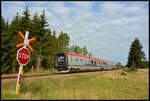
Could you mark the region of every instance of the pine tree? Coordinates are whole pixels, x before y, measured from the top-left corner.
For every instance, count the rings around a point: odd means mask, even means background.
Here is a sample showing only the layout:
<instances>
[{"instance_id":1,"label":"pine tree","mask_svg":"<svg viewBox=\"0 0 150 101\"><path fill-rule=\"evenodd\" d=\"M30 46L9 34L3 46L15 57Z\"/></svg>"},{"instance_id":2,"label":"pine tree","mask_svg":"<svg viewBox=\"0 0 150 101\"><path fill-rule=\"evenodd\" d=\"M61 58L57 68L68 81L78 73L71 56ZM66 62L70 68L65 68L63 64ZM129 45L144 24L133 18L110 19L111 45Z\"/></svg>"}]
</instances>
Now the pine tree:
<instances>
[{"instance_id":1,"label":"pine tree","mask_svg":"<svg viewBox=\"0 0 150 101\"><path fill-rule=\"evenodd\" d=\"M77 54L79 54L79 50L78 52L79 48L79 46L75 46L74 48L74 52Z\"/></svg>"},{"instance_id":2,"label":"pine tree","mask_svg":"<svg viewBox=\"0 0 150 101\"><path fill-rule=\"evenodd\" d=\"M86 46L84 46L83 49L83 55L86 56L87 56L88 52Z\"/></svg>"},{"instance_id":3,"label":"pine tree","mask_svg":"<svg viewBox=\"0 0 150 101\"><path fill-rule=\"evenodd\" d=\"M16 58L17 51L22 47L16 47L16 43L23 41L20 37L19 38L18 32L22 30L21 29L20 25L22 21L20 17L18 12L17 11L16 15L12 21L11 21L9 29L10 29L10 33L12 40L11 39L12 48L10 48L10 51L12 51L11 57L12 59L11 63L12 61L12 68L11 66L12 70L13 73L18 72L19 67L18 62ZM28 65L26 68L27 70ZM24 32L23 34L25 35Z\"/></svg>"},{"instance_id":4,"label":"pine tree","mask_svg":"<svg viewBox=\"0 0 150 101\"><path fill-rule=\"evenodd\" d=\"M56 42L56 31L54 29L53 34L54 39Z\"/></svg>"},{"instance_id":5,"label":"pine tree","mask_svg":"<svg viewBox=\"0 0 150 101\"><path fill-rule=\"evenodd\" d=\"M30 60L29 66L30 65L34 70L37 64L37 60L39 52L39 49L40 41L39 41L41 37L40 34L40 29L39 31L40 27L40 19L37 12L36 11L35 15L34 15L32 20L30 21L32 21L31 32L30 33L32 34L28 34L31 36L29 37L35 37L35 40L37 40L33 43L30 44L33 46L34 50L34 52L32 52L32 58Z\"/></svg>"},{"instance_id":6,"label":"pine tree","mask_svg":"<svg viewBox=\"0 0 150 101\"><path fill-rule=\"evenodd\" d=\"M132 72L136 70L136 65L134 61L133 62L132 60L131 65L129 69L130 72Z\"/></svg>"},{"instance_id":7,"label":"pine tree","mask_svg":"<svg viewBox=\"0 0 150 101\"><path fill-rule=\"evenodd\" d=\"M33 35L34 37L34 33L32 33L32 28L33 24L32 26L32 21L30 17L31 15L30 14L30 10L29 12L28 5L23 12L22 14L24 14L20 17L19 22L19 31L21 31L25 37L26 30L27 31L29 31L29 40ZM30 61L24 70L25 71L29 71L30 70L33 63L32 60L33 55L31 52L31 57ZM22 39L18 36L21 40L22 42Z\"/></svg>"},{"instance_id":8,"label":"pine tree","mask_svg":"<svg viewBox=\"0 0 150 101\"><path fill-rule=\"evenodd\" d=\"M1 18L1 30L4 31L6 27L4 18L3 17L2 15Z\"/></svg>"},{"instance_id":9,"label":"pine tree","mask_svg":"<svg viewBox=\"0 0 150 101\"><path fill-rule=\"evenodd\" d=\"M49 26L46 18L45 11L43 10L41 15L40 18L40 29L41 37L45 36L43 35L46 34L46 27L48 27Z\"/></svg>"},{"instance_id":10,"label":"pine tree","mask_svg":"<svg viewBox=\"0 0 150 101\"><path fill-rule=\"evenodd\" d=\"M53 37L54 43L53 41L54 48L53 46L54 54L56 54L58 50L57 49L57 42L56 31L54 29L53 33Z\"/></svg>"},{"instance_id":11,"label":"pine tree","mask_svg":"<svg viewBox=\"0 0 150 101\"><path fill-rule=\"evenodd\" d=\"M2 67L1 68L3 74L3 72L7 73L12 72L12 67L14 56L14 50L16 49L13 49L13 45L14 45L12 42L13 38L11 37L13 37L9 30L9 28L8 19L6 23L4 19L3 20L3 24L4 24L2 29L1 40L1 46L2 50L1 48L2 59L1 57L2 62L1 60Z\"/></svg>"},{"instance_id":12,"label":"pine tree","mask_svg":"<svg viewBox=\"0 0 150 101\"><path fill-rule=\"evenodd\" d=\"M69 43L70 39L67 33L63 33L61 30L59 37L58 35L57 43L57 47L59 52L68 52L69 50Z\"/></svg>"},{"instance_id":13,"label":"pine tree","mask_svg":"<svg viewBox=\"0 0 150 101\"><path fill-rule=\"evenodd\" d=\"M20 29L19 28L19 21L20 23L19 13L17 11L16 16L12 21L10 25L10 28L9 28L12 33L12 34L16 34Z\"/></svg>"},{"instance_id":14,"label":"pine tree","mask_svg":"<svg viewBox=\"0 0 150 101\"><path fill-rule=\"evenodd\" d=\"M149 61L145 61L147 60L143 61L142 62L142 68L149 68Z\"/></svg>"},{"instance_id":15,"label":"pine tree","mask_svg":"<svg viewBox=\"0 0 150 101\"><path fill-rule=\"evenodd\" d=\"M32 26L32 22L30 18L30 13L28 7L28 5L23 13L23 15L20 19L21 21L19 25L21 30L19 30L23 33L25 33L27 31L31 32L32 30L31 31Z\"/></svg>"},{"instance_id":16,"label":"pine tree","mask_svg":"<svg viewBox=\"0 0 150 101\"><path fill-rule=\"evenodd\" d=\"M7 19L6 26L6 30L8 33L9 28L9 24Z\"/></svg>"},{"instance_id":17,"label":"pine tree","mask_svg":"<svg viewBox=\"0 0 150 101\"><path fill-rule=\"evenodd\" d=\"M16 43L19 42L19 37L17 33L18 28L19 28L17 24L19 19L17 19L18 17L17 15L12 21L9 26L8 21L7 21L5 25L6 25L5 31L2 32L2 55L3 53L2 58L2 71L7 72L5 73L12 72L14 73L18 65L18 63L16 59L17 50L18 50L16 46Z\"/></svg>"},{"instance_id":18,"label":"pine tree","mask_svg":"<svg viewBox=\"0 0 150 101\"><path fill-rule=\"evenodd\" d=\"M48 33L48 29L45 28L48 27L48 21L47 23L46 19L47 21L44 9L41 15L40 14L39 23L39 27L37 37L37 41L35 45L36 45L37 52L36 50L37 58L36 62L37 60L36 67L37 71L40 71L40 68L45 67L43 63L42 65L42 61L44 61L46 56L47 56L46 51L47 51L46 48L47 47L46 44L48 40L49 37L47 37Z\"/></svg>"},{"instance_id":19,"label":"pine tree","mask_svg":"<svg viewBox=\"0 0 150 101\"><path fill-rule=\"evenodd\" d=\"M91 57L92 55L92 53L89 53L85 45L83 48L79 46L75 45L73 45L69 48L69 52L78 54L82 55L87 56L90 54Z\"/></svg>"},{"instance_id":20,"label":"pine tree","mask_svg":"<svg viewBox=\"0 0 150 101\"><path fill-rule=\"evenodd\" d=\"M31 35L34 35L30 37L35 37L36 41L39 41L40 39L40 35L38 35L40 32L39 28L40 30L40 19L37 12L36 12L34 16L33 15L32 26L33 24L32 28L31 33L34 33Z\"/></svg>"},{"instance_id":21,"label":"pine tree","mask_svg":"<svg viewBox=\"0 0 150 101\"><path fill-rule=\"evenodd\" d=\"M10 50L12 49L11 38L10 33L3 29L1 35L1 55L2 53L1 62L1 72L3 73L7 73L11 72L11 67L12 63L11 58L11 51Z\"/></svg>"},{"instance_id":22,"label":"pine tree","mask_svg":"<svg viewBox=\"0 0 150 101\"><path fill-rule=\"evenodd\" d=\"M42 67L44 67L44 69L51 69L53 67L54 63L55 49L54 50L55 45L54 42L55 44L54 37L53 38L52 34L50 29L46 30L49 32L45 35L44 36L43 41L42 39L42 44L44 41L43 47L44 49L43 54Z\"/></svg>"},{"instance_id":23,"label":"pine tree","mask_svg":"<svg viewBox=\"0 0 150 101\"><path fill-rule=\"evenodd\" d=\"M122 67L121 63L119 61L118 63L118 68L121 69Z\"/></svg>"},{"instance_id":24,"label":"pine tree","mask_svg":"<svg viewBox=\"0 0 150 101\"><path fill-rule=\"evenodd\" d=\"M88 57L92 57L92 53L90 51L88 54Z\"/></svg>"},{"instance_id":25,"label":"pine tree","mask_svg":"<svg viewBox=\"0 0 150 101\"><path fill-rule=\"evenodd\" d=\"M142 47L143 47L140 43L139 39L138 38L134 38L136 39L132 42L130 49L128 57L127 67L130 68L132 66L132 62L136 63L135 64L136 69L137 68L141 68L142 62L144 59L145 61L145 55L143 51L142 52Z\"/></svg>"}]
</instances>

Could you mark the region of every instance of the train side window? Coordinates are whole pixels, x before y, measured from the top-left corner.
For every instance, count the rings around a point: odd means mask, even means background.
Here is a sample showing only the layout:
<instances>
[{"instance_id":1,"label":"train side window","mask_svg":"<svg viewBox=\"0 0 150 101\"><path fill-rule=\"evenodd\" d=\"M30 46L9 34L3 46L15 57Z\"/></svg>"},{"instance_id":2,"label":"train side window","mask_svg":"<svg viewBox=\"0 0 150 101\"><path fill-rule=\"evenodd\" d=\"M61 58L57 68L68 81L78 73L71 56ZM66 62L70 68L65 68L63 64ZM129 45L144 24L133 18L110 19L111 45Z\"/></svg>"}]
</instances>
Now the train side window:
<instances>
[{"instance_id":1,"label":"train side window","mask_svg":"<svg viewBox=\"0 0 150 101\"><path fill-rule=\"evenodd\" d=\"M107 65L106 62L103 62L104 65Z\"/></svg>"},{"instance_id":2,"label":"train side window","mask_svg":"<svg viewBox=\"0 0 150 101\"><path fill-rule=\"evenodd\" d=\"M83 62L83 59L80 59L80 62Z\"/></svg>"},{"instance_id":3,"label":"train side window","mask_svg":"<svg viewBox=\"0 0 150 101\"><path fill-rule=\"evenodd\" d=\"M97 63L102 64L102 62L100 61Z\"/></svg>"},{"instance_id":4,"label":"train side window","mask_svg":"<svg viewBox=\"0 0 150 101\"><path fill-rule=\"evenodd\" d=\"M85 59L84 58L84 63L87 64L87 60Z\"/></svg>"},{"instance_id":5,"label":"train side window","mask_svg":"<svg viewBox=\"0 0 150 101\"><path fill-rule=\"evenodd\" d=\"M86 64L86 59L84 59L84 63Z\"/></svg>"},{"instance_id":6,"label":"train side window","mask_svg":"<svg viewBox=\"0 0 150 101\"><path fill-rule=\"evenodd\" d=\"M75 58L75 62L79 62L79 58Z\"/></svg>"},{"instance_id":7,"label":"train side window","mask_svg":"<svg viewBox=\"0 0 150 101\"><path fill-rule=\"evenodd\" d=\"M89 64L92 64L94 62L91 60L89 60Z\"/></svg>"},{"instance_id":8,"label":"train side window","mask_svg":"<svg viewBox=\"0 0 150 101\"><path fill-rule=\"evenodd\" d=\"M95 60L92 60L92 64L95 64Z\"/></svg>"},{"instance_id":9,"label":"train side window","mask_svg":"<svg viewBox=\"0 0 150 101\"><path fill-rule=\"evenodd\" d=\"M71 62L73 62L73 59L71 55Z\"/></svg>"},{"instance_id":10,"label":"train side window","mask_svg":"<svg viewBox=\"0 0 150 101\"><path fill-rule=\"evenodd\" d=\"M92 60L92 64L96 64L96 61L94 60Z\"/></svg>"},{"instance_id":11,"label":"train side window","mask_svg":"<svg viewBox=\"0 0 150 101\"><path fill-rule=\"evenodd\" d=\"M91 64L93 64L93 60L91 60Z\"/></svg>"}]
</instances>

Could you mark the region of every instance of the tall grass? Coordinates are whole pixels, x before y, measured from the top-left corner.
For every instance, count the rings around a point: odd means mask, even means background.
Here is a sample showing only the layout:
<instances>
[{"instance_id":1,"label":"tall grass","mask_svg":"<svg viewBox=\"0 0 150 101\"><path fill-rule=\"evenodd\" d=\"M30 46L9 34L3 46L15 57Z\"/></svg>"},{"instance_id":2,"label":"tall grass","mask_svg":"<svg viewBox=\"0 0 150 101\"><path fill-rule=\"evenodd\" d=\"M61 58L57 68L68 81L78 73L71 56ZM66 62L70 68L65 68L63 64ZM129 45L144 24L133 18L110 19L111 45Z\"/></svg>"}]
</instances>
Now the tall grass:
<instances>
[{"instance_id":1,"label":"tall grass","mask_svg":"<svg viewBox=\"0 0 150 101\"><path fill-rule=\"evenodd\" d=\"M86 74L78 74L70 76L63 76L43 78L39 78L30 80L23 80L21 86L20 93L19 97L15 95L15 90L16 82L4 83L2 83L2 99L101 99L99 100L108 99L148 99L149 97L149 80L148 76L149 74L148 69L142 69L144 70L139 70L136 72L131 73L127 73L127 75L121 75L122 71L120 70L111 71L94 73Z\"/></svg>"}]
</instances>

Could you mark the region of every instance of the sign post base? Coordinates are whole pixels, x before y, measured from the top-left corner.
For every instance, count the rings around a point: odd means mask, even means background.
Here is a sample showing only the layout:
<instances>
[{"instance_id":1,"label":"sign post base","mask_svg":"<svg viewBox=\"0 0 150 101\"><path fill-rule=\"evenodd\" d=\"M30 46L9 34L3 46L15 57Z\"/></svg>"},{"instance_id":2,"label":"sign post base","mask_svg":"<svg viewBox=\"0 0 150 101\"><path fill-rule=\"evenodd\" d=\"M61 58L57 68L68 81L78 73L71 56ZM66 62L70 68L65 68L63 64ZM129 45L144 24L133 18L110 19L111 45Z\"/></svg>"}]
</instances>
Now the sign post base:
<instances>
[{"instance_id":1,"label":"sign post base","mask_svg":"<svg viewBox=\"0 0 150 101\"><path fill-rule=\"evenodd\" d=\"M20 65L19 70L18 78L17 82L16 91L17 97L19 94L20 87L21 79L21 78L23 74L23 65Z\"/></svg>"}]
</instances>

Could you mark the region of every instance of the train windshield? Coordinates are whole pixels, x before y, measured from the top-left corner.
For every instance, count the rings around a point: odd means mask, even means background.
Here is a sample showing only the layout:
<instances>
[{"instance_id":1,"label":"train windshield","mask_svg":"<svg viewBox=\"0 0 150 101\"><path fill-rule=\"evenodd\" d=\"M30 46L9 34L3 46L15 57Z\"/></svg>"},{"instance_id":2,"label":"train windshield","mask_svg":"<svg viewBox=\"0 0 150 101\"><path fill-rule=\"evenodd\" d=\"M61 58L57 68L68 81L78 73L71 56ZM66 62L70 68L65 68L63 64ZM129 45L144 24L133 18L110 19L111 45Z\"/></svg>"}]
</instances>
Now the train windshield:
<instances>
[{"instance_id":1,"label":"train windshield","mask_svg":"<svg viewBox=\"0 0 150 101\"><path fill-rule=\"evenodd\" d=\"M59 58L58 56L58 62L64 62L64 56L60 56Z\"/></svg>"}]
</instances>

